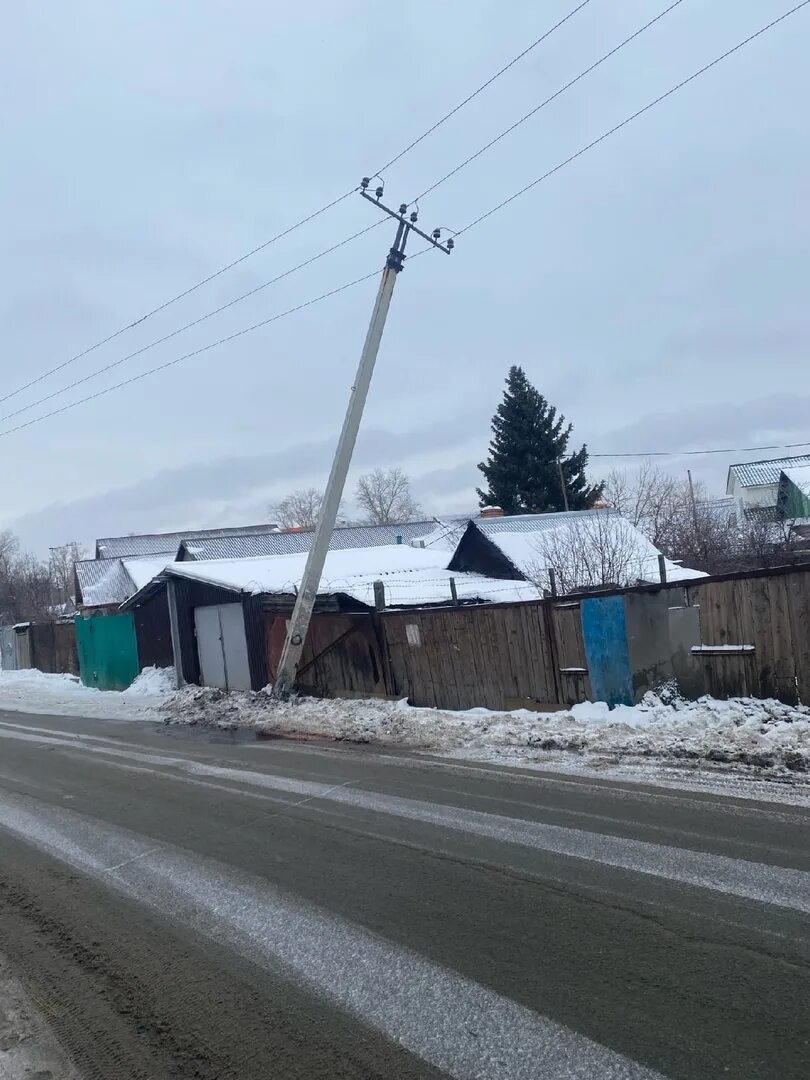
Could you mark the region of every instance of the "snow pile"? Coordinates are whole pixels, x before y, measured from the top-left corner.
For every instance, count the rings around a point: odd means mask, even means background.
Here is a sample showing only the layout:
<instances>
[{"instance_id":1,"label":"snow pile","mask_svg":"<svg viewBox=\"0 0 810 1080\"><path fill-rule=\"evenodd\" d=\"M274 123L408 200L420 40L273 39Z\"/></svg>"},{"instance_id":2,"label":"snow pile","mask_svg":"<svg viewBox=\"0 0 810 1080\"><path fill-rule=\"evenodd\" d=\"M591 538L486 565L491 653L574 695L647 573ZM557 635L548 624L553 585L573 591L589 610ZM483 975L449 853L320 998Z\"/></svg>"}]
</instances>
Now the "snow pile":
<instances>
[{"instance_id":1,"label":"snow pile","mask_svg":"<svg viewBox=\"0 0 810 1080\"><path fill-rule=\"evenodd\" d=\"M0 710L5 710L48 715L62 715L114 719L160 720L160 708L174 689L174 669L146 668L125 692L104 691L83 685L74 675L44 673L33 668L14 671L0 671Z\"/></svg>"},{"instance_id":2,"label":"snow pile","mask_svg":"<svg viewBox=\"0 0 810 1080\"><path fill-rule=\"evenodd\" d=\"M524 710L503 713L480 709L459 713L409 706L404 702L301 698L282 703L273 701L266 692L230 694L196 687L184 690L167 703L166 716L169 721L252 728L265 735L319 737L513 762L541 763L562 752L594 763L644 759L741 765L793 773L810 772L810 708L788 706L773 700L734 699L723 701L707 698L691 703L670 693L648 694L638 706L610 709L603 703L585 703L560 712L541 713Z\"/></svg>"},{"instance_id":3,"label":"snow pile","mask_svg":"<svg viewBox=\"0 0 810 1080\"><path fill-rule=\"evenodd\" d=\"M143 669L131 685L124 691L122 696L129 698L134 697L150 697L162 699L174 692L176 688L175 668L159 668L151 666Z\"/></svg>"}]
</instances>

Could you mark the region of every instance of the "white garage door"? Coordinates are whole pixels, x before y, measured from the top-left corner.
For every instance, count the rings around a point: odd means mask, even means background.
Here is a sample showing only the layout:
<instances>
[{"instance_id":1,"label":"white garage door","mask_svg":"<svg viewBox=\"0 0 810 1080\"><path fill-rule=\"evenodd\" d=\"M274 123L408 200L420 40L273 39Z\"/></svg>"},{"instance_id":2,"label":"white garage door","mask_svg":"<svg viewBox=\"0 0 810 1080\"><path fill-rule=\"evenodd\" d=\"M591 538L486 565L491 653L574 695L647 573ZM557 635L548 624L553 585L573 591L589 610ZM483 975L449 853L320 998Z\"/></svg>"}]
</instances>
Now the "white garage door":
<instances>
[{"instance_id":1,"label":"white garage door","mask_svg":"<svg viewBox=\"0 0 810 1080\"><path fill-rule=\"evenodd\" d=\"M251 681L242 605L238 603L195 607L195 626L202 684L227 689L251 689Z\"/></svg>"}]
</instances>

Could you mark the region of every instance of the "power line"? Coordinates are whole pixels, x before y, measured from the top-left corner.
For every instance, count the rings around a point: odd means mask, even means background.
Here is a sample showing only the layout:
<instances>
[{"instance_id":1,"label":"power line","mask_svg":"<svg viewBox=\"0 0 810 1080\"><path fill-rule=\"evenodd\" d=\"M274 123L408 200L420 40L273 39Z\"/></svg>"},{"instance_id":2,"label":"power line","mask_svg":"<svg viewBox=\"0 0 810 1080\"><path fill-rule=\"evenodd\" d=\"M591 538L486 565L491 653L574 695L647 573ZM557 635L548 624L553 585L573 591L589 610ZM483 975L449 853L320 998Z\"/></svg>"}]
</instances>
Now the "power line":
<instances>
[{"instance_id":1,"label":"power line","mask_svg":"<svg viewBox=\"0 0 810 1080\"><path fill-rule=\"evenodd\" d=\"M561 27L591 1L583 0L579 4L498 71L482 84L426 131L372 175L379 176L420 143L470 102L508 70Z\"/></svg>"},{"instance_id":2,"label":"power line","mask_svg":"<svg viewBox=\"0 0 810 1080\"><path fill-rule=\"evenodd\" d=\"M457 236L467 232L511 203L611 136L654 107L795 13L810 4L810 0L804 0L708 63L639 109L561 162L469 223L456 233Z\"/></svg>"},{"instance_id":3,"label":"power line","mask_svg":"<svg viewBox=\"0 0 810 1080\"><path fill-rule=\"evenodd\" d=\"M357 190L354 188L305 217L206 277L111 334L10 392L0 397L0 403L4 402L61 370L111 341L177 302L292 232L337 205Z\"/></svg>"},{"instance_id":4,"label":"power line","mask_svg":"<svg viewBox=\"0 0 810 1080\"><path fill-rule=\"evenodd\" d=\"M359 189L355 186L271 237L130 322L71 357L0 397L0 405L105 345L203 287L228 271L335 207ZM372 175L378 176L398 161L457 113L507 71L527 55L591 1L583 0L575 8L534 41L414 140Z\"/></svg>"},{"instance_id":5,"label":"power line","mask_svg":"<svg viewBox=\"0 0 810 1080\"><path fill-rule=\"evenodd\" d=\"M122 357L109 363L53 392L33 401L26 405L0 417L0 424L54 398L105 373L175 337L187 330L202 323L287 277L297 271L310 265L381 225L387 219L382 218L375 222L280 274L186 324Z\"/></svg>"},{"instance_id":6,"label":"power line","mask_svg":"<svg viewBox=\"0 0 810 1080\"><path fill-rule=\"evenodd\" d=\"M470 156L423 191L412 202L417 203L471 163L564 93L656 23L681 4L684 0L675 0L671 4L609 51L495 137Z\"/></svg>"},{"instance_id":7,"label":"power line","mask_svg":"<svg viewBox=\"0 0 810 1080\"><path fill-rule=\"evenodd\" d=\"M608 459L631 458L699 456L791 449L803 447L810 447L810 441L785 444L775 444L717 449L671 451L657 451L617 453L589 453L588 458Z\"/></svg>"},{"instance_id":8,"label":"power line","mask_svg":"<svg viewBox=\"0 0 810 1080\"><path fill-rule=\"evenodd\" d=\"M149 376L236 339L337 294L378 275L382 269L378 267L370 273L335 288L261 321L150 369L46 413L0 432L0 437L6 436L29 427L51 417L58 415L84 403L97 399L116 389L129 385Z\"/></svg>"}]
</instances>

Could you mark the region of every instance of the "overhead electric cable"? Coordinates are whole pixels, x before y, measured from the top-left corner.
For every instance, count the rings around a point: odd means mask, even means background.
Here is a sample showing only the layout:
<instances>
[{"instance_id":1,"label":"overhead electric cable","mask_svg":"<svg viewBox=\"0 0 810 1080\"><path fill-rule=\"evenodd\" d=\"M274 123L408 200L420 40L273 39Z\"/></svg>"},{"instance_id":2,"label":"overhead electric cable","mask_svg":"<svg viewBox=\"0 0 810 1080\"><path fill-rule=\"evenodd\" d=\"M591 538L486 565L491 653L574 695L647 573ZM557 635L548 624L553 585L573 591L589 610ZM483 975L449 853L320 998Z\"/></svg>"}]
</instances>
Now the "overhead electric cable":
<instances>
[{"instance_id":1,"label":"overhead electric cable","mask_svg":"<svg viewBox=\"0 0 810 1080\"><path fill-rule=\"evenodd\" d=\"M488 210L456 232L455 236L462 235L478 225L547 179L674 94L809 4L810 0L803 0L801 2L744 39L645 105L528 184Z\"/></svg>"},{"instance_id":2,"label":"overhead electric cable","mask_svg":"<svg viewBox=\"0 0 810 1080\"><path fill-rule=\"evenodd\" d=\"M0 396L0 404L14 397L115 339L181 300L250 258L338 205L359 189L355 186L325 204L180 292L103 338L16 388ZM456 114L507 71L527 55L591 1L582 0L577 6L497 71L453 108L410 143L383 166L373 172L372 176L378 176L398 161Z\"/></svg>"}]
</instances>

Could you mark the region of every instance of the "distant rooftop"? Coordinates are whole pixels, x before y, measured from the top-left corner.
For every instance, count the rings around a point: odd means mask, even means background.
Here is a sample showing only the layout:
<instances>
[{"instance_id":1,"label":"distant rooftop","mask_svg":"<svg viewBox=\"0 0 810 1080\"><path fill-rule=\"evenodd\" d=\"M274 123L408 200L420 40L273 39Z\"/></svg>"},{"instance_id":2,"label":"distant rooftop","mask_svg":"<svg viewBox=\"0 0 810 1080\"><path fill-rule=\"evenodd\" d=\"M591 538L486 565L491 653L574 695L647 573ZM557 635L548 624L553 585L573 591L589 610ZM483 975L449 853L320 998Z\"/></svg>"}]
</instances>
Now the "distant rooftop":
<instances>
[{"instance_id":1,"label":"distant rooftop","mask_svg":"<svg viewBox=\"0 0 810 1080\"><path fill-rule=\"evenodd\" d=\"M810 454L745 463L734 464L729 467L727 486L727 493L731 492L732 479L736 480L737 484L742 487L769 485L775 485L779 483L780 473L784 469L802 465L810 464Z\"/></svg>"},{"instance_id":2,"label":"distant rooftop","mask_svg":"<svg viewBox=\"0 0 810 1080\"><path fill-rule=\"evenodd\" d=\"M310 550L314 536L314 530L300 531L275 530L262 532L232 532L228 534L186 539L181 543L178 557L183 560L231 559L306 553ZM338 526L333 530L329 550L341 550L403 544L410 544L413 540L427 536L437 527L434 519L396 524Z\"/></svg>"},{"instance_id":3,"label":"distant rooftop","mask_svg":"<svg viewBox=\"0 0 810 1080\"><path fill-rule=\"evenodd\" d=\"M96 559L107 559L132 556L160 554L166 551L176 552L182 540L201 539L213 537L243 535L258 533L267 534L277 529L276 525L269 523L263 524L213 529L176 531L167 533L137 534L125 536L103 538L96 541Z\"/></svg>"}]
</instances>

